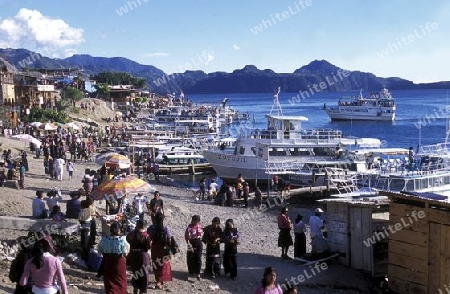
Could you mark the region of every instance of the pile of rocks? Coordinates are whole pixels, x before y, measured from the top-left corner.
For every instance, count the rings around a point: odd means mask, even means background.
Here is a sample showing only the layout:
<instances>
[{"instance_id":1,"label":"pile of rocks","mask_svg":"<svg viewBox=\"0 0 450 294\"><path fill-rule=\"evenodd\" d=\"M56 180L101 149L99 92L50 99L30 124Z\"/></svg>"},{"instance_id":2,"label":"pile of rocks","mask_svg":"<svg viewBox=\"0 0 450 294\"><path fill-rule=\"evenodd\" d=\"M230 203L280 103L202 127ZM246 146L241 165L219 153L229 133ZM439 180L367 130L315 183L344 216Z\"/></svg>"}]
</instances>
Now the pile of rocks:
<instances>
[{"instance_id":1,"label":"pile of rocks","mask_svg":"<svg viewBox=\"0 0 450 294\"><path fill-rule=\"evenodd\" d=\"M4 241L0 242L0 259L6 259L10 261L14 259L21 248L21 244L15 241L9 242Z\"/></svg>"}]
</instances>

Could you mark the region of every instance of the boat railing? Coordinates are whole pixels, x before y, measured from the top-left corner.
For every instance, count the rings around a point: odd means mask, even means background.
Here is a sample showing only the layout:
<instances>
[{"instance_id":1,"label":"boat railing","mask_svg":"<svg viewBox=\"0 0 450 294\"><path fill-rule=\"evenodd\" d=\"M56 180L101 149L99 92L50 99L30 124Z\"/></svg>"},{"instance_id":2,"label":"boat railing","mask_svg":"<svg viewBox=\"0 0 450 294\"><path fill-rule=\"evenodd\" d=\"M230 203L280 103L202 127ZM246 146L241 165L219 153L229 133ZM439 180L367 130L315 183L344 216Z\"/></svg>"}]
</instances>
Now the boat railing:
<instances>
[{"instance_id":1,"label":"boat railing","mask_svg":"<svg viewBox=\"0 0 450 294\"><path fill-rule=\"evenodd\" d=\"M324 141L337 139L342 138L342 131L338 130L324 130L318 129L320 130L306 130L292 131L294 130L284 131L283 134L284 138L296 139L316 141ZM249 136L245 136L244 132L243 136L258 139L279 139L279 131L275 130L261 130L257 129L250 132Z\"/></svg>"},{"instance_id":2,"label":"boat railing","mask_svg":"<svg viewBox=\"0 0 450 294\"><path fill-rule=\"evenodd\" d=\"M293 173L300 170L304 168L304 163L300 162L292 161L266 161L264 162L266 174L280 174Z\"/></svg>"},{"instance_id":3,"label":"boat railing","mask_svg":"<svg viewBox=\"0 0 450 294\"><path fill-rule=\"evenodd\" d=\"M419 155L446 155L450 154L450 143L439 143L437 144L421 146L420 149Z\"/></svg>"}]
</instances>

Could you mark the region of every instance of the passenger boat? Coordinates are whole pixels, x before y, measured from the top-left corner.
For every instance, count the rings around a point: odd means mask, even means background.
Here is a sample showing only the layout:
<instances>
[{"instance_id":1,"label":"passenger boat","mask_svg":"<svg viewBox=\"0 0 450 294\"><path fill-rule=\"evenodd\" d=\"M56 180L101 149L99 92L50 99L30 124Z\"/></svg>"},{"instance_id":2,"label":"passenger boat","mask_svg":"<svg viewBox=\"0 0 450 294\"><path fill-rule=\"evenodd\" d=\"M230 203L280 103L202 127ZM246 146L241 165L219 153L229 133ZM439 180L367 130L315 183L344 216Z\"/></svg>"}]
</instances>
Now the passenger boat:
<instances>
[{"instance_id":1,"label":"passenger boat","mask_svg":"<svg viewBox=\"0 0 450 294\"><path fill-rule=\"evenodd\" d=\"M193 174L210 173L214 172L211 164L200 154L169 154L165 155L163 161L159 163L160 173L163 174Z\"/></svg>"},{"instance_id":2,"label":"passenger boat","mask_svg":"<svg viewBox=\"0 0 450 294\"><path fill-rule=\"evenodd\" d=\"M374 158L370 169L358 173L360 187L370 187L385 191L427 192L442 193L450 191L450 144L446 143L439 143L420 147L417 154L412 158L408 156L409 150L399 148L395 151L389 152L389 148L378 150L360 150L360 155L364 155L367 158Z\"/></svg>"},{"instance_id":3,"label":"passenger boat","mask_svg":"<svg viewBox=\"0 0 450 294\"><path fill-rule=\"evenodd\" d=\"M234 148L218 147L211 147L202 153L213 167L218 176L227 181L236 179L237 175L241 174L245 180L251 182L270 179L275 173L289 180L289 175L297 175L298 182L294 182L295 178L290 179L293 185L311 185L312 175L316 172L314 168L324 166L347 166L352 163L342 155L347 148L380 147L382 141L372 138L345 138L340 130L326 129L316 129L308 130L302 128L302 122L309 120L303 116L290 116L282 115L282 111L278 101L274 101L277 110L277 114L270 113L266 115L267 123L267 128L247 130L241 133L234 143ZM305 171L301 175L299 171Z\"/></svg>"},{"instance_id":4,"label":"passenger boat","mask_svg":"<svg viewBox=\"0 0 450 294\"><path fill-rule=\"evenodd\" d=\"M324 105L323 109L332 120L358 120L381 121L391 121L395 120L396 106L395 101L388 89L384 88L378 93L374 93L367 97L363 97L361 90L359 97L341 98L340 99L337 106L328 107Z\"/></svg>"}]
</instances>

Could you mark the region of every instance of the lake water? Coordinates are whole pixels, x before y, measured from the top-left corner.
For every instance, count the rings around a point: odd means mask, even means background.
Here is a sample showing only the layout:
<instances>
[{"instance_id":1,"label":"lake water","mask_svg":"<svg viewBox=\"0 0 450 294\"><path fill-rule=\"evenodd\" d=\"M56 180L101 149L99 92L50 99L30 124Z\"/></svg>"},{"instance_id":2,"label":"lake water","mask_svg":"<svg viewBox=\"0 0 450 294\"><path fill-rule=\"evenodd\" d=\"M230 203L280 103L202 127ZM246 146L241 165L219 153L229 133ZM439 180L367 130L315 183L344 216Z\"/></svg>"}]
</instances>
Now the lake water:
<instances>
[{"instance_id":1,"label":"lake water","mask_svg":"<svg viewBox=\"0 0 450 294\"><path fill-rule=\"evenodd\" d=\"M419 143L424 146L445 141L447 119L450 115L450 96L448 90L412 90L398 91L391 91L397 105L396 120L392 122L346 121L331 121L325 112L321 109L324 105L331 106L336 105L340 97L347 96L359 96L359 91L344 93L317 93L294 104L289 103L298 93L279 93L279 99L283 115L299 115L307 117L308 121L303 123L304 129L320 128L341 129L344 136L367 137L373 137L382 140L384 147L395 147L408 148L412 146L416 149ZM248 112L253 118L249 121L242 122L229 127L230 133L235 134L243 130L251 128L266 128L265 115L270 112L273 104L273 93L237 94L223 94L191 95L187 93L187 97L194 102L215 102L219 103L225 98L229 98L228 104L233 108L243 112ZM188 176L173 179L181 182L187 186L195 186L201 176L197 176L193 178ZM272 114L278 113L274 107ZM366 91L363 96L369 95Z\"/></svg>"}]
</instances>

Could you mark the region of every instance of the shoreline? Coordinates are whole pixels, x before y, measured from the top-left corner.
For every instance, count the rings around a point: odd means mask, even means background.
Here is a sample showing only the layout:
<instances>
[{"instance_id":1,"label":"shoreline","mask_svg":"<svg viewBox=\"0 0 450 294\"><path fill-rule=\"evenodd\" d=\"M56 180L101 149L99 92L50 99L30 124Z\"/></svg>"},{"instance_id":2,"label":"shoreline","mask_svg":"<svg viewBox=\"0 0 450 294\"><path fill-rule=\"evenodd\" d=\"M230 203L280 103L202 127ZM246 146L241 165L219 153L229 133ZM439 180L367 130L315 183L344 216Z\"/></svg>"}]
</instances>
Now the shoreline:
<instances>
[{"instance_id":1,"label":"shoreline","mask_svg":"<svg viewBox=\"0 0 450 294\"><path fill-rule=\"evenodd\" d=\"M373 281L359 271L330 262L326 269L313 275L309 266L303 266L292 260L284 260L280 258L281 249L277 247L278 230L276 217L280 211L275 205L262 212L252 214L253 204L250 200L249 208L216 206L206 201L196 201L190 188L173 186L173 179L161 176L162 183L149 182L160 192L165 205L166 223L179 244L181 252L171 259L173 281L166 284L169 290L175 293L191 293L199 291L207 293L252 293L259 284L265 267L274 266L278 273L278 283L287 282L304 274L304 280L299 286L300 293L342 293L344 288L346 293L369 293L373 285ZM238 248L238 276L236 281L232 281L222 275L213 280L203 278L200 282L188 277L185 252L184 232L193 214L200 214L202 225L207 226L216 215L220 218L222 226L227 218L233 218L242 237L241 244ZM94 163L76 163L73 181L69 181L66 171L62 182L51 180L44 176L43 159L36 159L28 153L30 171L26 174L25 189L0 188L0 214L12 216L31 216L31 203L37 189L49 190L56 186L62 189L63 202L61 206L65 212L65 203L69 198L68 191L80 189L84 168L100 168ZM95 277L96 273L81 268L75 265L63 262L63 267L70 293L103 293L103 283ZM0 293L12 293L15 285L9 281L8 274L10 262L4 258L0 263L3 270L3 285L0 285ZM294 219L297 213L302 213L306 222L313 213L314 207L309 204L290 208L289 218ZM19 236L26 235L26 231L10 230L1 230L1 241L10 244ZM0 137L1 148L14 148L14 154L24 146L23 142ZM104 213L105 201L96 202L96 206ZM293 256L293 245L287 254ZM205 257L203 256L202 272L205 264ZM154 276L150 273L150 280L154 281ZM310 277L306 278L305 269ZM129 293L132 289L129 282ZM97 236L98 242L101 237Z\"/></svg>"}]
</instances>

